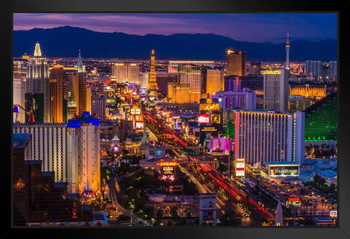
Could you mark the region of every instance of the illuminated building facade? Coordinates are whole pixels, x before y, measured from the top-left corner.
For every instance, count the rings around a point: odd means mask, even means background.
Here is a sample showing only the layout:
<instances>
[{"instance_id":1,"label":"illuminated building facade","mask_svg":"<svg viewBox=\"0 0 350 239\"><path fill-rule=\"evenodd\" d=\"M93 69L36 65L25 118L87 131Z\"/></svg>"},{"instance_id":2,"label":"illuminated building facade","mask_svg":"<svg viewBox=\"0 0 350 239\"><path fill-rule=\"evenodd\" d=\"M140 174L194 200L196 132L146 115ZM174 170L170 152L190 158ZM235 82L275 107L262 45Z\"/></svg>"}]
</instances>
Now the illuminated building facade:
<instances>
[{"instance_id":1,"label":"illuminated building facade","mask_svg":"<svg viewBox=\"0 0 350 239\"><path fill-rule=\"evenodd\" d=\"M140 84L141 82L141 65L142 64L138 63L118 62L111 65L111 80L116 81L116 83L126 83L126 82L134 84Z\"/></svg>"},{"instance_id":2,"label":"illuminated building facade","mask_svg":"<svg viewBox=\"0 0 350 239\"><path fill-rule=\"evenodd\" d=\"M48 123L50 122L50 86L49 73L48 62L47 58L43 57L41 51L39 42L35 44L34 56L28 59L27 71L26 88L26 93L43 93L44 98L43 111L43 122Z\"/></svg>"},{"instance_id":3,"label":"illuminated building facade","mask_svg":"<svg viewBox=\"0 0 350 239\"><path fill-rule=\"evenodd\" d=\"M251 111L235 111L235 158L245 158L247 163L252 164L258 163L283 161L290 162L300 162L303 160L304 152L304 132L305 116L303 112L297 112L293 114L284 114L267 112Z\"/></svg>"},{"instance_id":4,"label":"illuminated building facade","mask_svg":"<svg viewBox=\"0 0 350 239\"><path fill-rule=\"evenodd\" d=\"M169 83L168 86L168 97L172 99L174 103L187 103L191 102L190 85L188 84Z\"/></svg>"},{"instance_id":5,"label":"illuminated building facade","mask_svg":"<svg viewBox=\"0 0 350 239\"><path fill-rule=\"evenodd\" d=\"M215 66L215 62L213 61L169 61L168 68L168 73L178 73L178 67L181 65L194 65L198 66L213 67Z\"/></svg>"},{"instance_id":6,"label":"illuminated building facade","mask_svg":"<svg viewBox=\"0 0 350 239\"><path fill-rule=\"evenodd\" d=\"M64 86L66 81L66 75L64 70L62 66L58 65L57 65L51 69L50 74L50 106L51 118L50 122L53 123L63 123L64 121L64 112L66 108L65 106L64 108L64 102L66 105L66 101L64 101Z\"/></svg>"},{"instance_id":7,"label":"illuminated building facade","mask_svg":"<svg viewBox=\"0 0 350 239\"><path fill-rule=\"evenodd\" d=\"M197 102L197 104L200 100L202 91L202 83L204 79L204 75L201 73L203 72L205 68L200 66L190 65L179 65L178 71L180 84L189 84L190 88L190 95L191 99L188 103L192 103Z\"/></svg>"},{"instance_id":8,"label":"illuminated building facade","mask_svg":"<svg viewBox=\"0 0 350 239\"><path fill-rule=\"evenodd\" d=\"M220 108L224 110L233 109L237 108L247 110L255 110L256 108L256 96L255 92L247 89L243 89L245 90L237 92L230 91L226 91L224 92L220 91L216 93L211 97L213 98L217 98L219 102Z\"/></svg>"},{"instance_id":9,"label":"illuminated building facade","mask_svg":"<svg viewBox=\"0 0 350 239\"><path fill-rule=\"evenodd\" d=\"M306 84L304 85L290 85L290 95L293 96L302 96L308 98L313 98L317 100L319 100L327 96L327 86L325 85L312 85Z\"/></svg>"},{"instance_id":10,"label":"illuminated building facade","mask_svg":"<svg viewBox=\"0 0 350 239\"><path fill-rule=\"evenodd\" d=\"M224 90L224 69L221 67L217 67L215 68L204 68L206 69L205 74L206 74L203 81L205 91L202 90L202 94L203 93L211 95L216 92L221 91L219 90Z\"/></svg>"},{"instance_id":11,"label":"illuminated building facade","mask_svg":"<svg viewBox=\"0 0 350 239\"><path fill-rule=\"evenodd\" d=\"M86 111L91 112L91 88L89 88L85 78L85 76L83 73L79 73L79 85L78 83L79 88L78 91L79 99L78 115L80 115L84 112Z\"/></svg>"},{"instance_id":12,"label":"illuminated building facade","mask_svg":"<svg viewBox=\"0 0 350 239\"><path fill-rule=\"evenodd\" d=\"M96 118L92 117L87 113L76 119L69 120L67 124L47 124L43 123L31 124L13 124L13 133L29 133L32 135L31 158L42 162L41 167L43 171L47 171L54 172L54 178L55 182L67 182L68 190L69 193L82 193L89 190L95 192L100 189L100 137L99 122Z\"/></svg>"},{"instance_id":13,"label":"illuminated building facade","mask_svg":"<svg viewBox=\"0 0 350 239\"><path fill-rule=\"evenodd\" d=\"M26 114L24 110L25 108L25 79L17 78L13 78L13 105L19 105L17 108L18 112L15 112L14 117L14 122L18 122L17 121L24 123L25 121Z\"/></svg>"},{"instance_id":14,"label":"illuminated building facade","mask_svg":"<svg viewBox=\"0 0 350 239\"><path fill-rule=\"evenodd\" d=\"M227 58L227 65L226 69L227 75L243 76L245 75L246 61L246 52L244 51L235 50L230 48L226 50Z\"/></svg>"},{"instance_id":15,"label":"illuminated building facade","mask_svg":"<svg viewBox=\"0 0 350 239\"><path fill-rule=\"evenodd\" d=\"M292 95L288 97L288 112L291 113L303 111L308 107L312 105L313 104L313 100L310 99L303 96L297 96L299 95L293 96Z\"/></svg>"},{"instance_id":16,"label":"illuminated building facade","mask_svg":"<svg viewBox=\"0 0 350 239\"><path fill-rule=\"evenodd\" d=\"M315 60L307 60L306 63L306 75L309 79L313 79L318 81L327 82L335 82L337 79L337 61L321 62L323 61Z\"/></svg>"},{"instance_id":17,"label":"illuminated building facade","mask_svg":"<svg viewBox=\"0 0 350 239\"><path fill-rule=\"evenodd\" d=\"M264 79L264 110L270 110L279 111L282 113L287 113L288 111L289 82L288 84L289 76L289 70L277 70L275 71L263 71Z\"/></svg>"},{"instance_id":18,"label":"illuminated building facade","mask_svg":"<svg viewBox=\"0 0 350 239\"><path fill-rule=\"evenodd\" d=\"M66 69L65 67L65 71L67 75L68 81L66 89L67 93L67 100L68 104L67 109L68 119L72 118L74 115L78 115L79 113L79 74L77 70L75 69Z\"/></svg>"},{"instance_id":19,"label":"illuminated building facade","mask_svg":"<svg viewBox=\"0 0 350 239\"><path fill-rule=\"evenodd\" d=\"M77 62L74 66L75 69L80 73L85 73L85 65L83 63L81 55L81 51L79 48L78 59L77 57Z\"/></svg>"}]
</instances>

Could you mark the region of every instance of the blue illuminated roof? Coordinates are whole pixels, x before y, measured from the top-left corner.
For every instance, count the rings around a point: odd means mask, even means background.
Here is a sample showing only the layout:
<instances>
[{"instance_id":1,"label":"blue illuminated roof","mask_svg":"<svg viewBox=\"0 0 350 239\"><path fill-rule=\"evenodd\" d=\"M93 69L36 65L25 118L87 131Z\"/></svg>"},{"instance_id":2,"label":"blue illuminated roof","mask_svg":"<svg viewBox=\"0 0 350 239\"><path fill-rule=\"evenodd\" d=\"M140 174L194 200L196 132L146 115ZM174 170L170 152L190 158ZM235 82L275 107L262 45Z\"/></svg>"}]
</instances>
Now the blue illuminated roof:
<instances>
[{"instance_id":1,"label":"blue illuminated roof","mask_svg":"<svg viewBox=\"0 0 350 239\"><path fill-rule=\"evenodd\" d=\"M68 120L67 127L72 128L79 128L81 126L79 120L71 119L72 120Z\"/></svg>"},{"instance_id":2,"label":"blue illuminated roof","mask_svg":"<svg viewBox=\"0 0 350 239\"><path fill-rule=\"evenodd\" d=\"M77 128L81 127L81 124L85 123L89 123L95 125L95 126L99 126L100 125L100 121L95 117L91 116L89 112L88 111L84 111L81 116L73 118L73 119L68 120L67 127L73 128Z\"/></svg>"}]
</instances>

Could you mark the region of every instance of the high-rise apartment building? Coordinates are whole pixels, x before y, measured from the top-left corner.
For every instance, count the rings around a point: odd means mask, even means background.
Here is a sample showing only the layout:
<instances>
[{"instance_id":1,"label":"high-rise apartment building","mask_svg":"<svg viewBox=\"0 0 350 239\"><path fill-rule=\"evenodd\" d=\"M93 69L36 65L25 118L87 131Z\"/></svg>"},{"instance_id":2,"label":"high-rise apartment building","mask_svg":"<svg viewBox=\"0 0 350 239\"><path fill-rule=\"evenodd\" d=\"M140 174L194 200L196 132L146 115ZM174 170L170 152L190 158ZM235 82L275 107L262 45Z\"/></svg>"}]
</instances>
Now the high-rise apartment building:
<instances>
[{"instance_id":1,"label":"high-rise apartment building","mask_svg":"<svg viewBox=\"0 0 350 239\"><path fill-rule=\"evenodd\" d=\"M235 158L245 158L246 162L250 164L269 162L302 162L304 155L304 138L305 116L304 112L297 112L293 114L284 114L272 112L246 111L235 111Z\"/></svg>"},{"instance_id":2,"label":"high-rise apartment building","mask_svg":"<svg viewBox=\"0 0 350 239\"><path fill-rule=\"evenodd\" d=\"M285 69L281 70L271 71L263 71L264 81L264 102L263 100L265 110L271 110L278 111L282 113L288 113L288 107L289 85L289 71Z\"/></svg>"},{"instance_id":3,"label":"high-rise apartment building","mask_svg":"<svg viewBox=\"0 0 350 239\"><path fill-rule=\"evenodd\" d=\"M230 48L226 50L227 58L227 65L226 69L227 75L232 75L241 76L245 75L246 61L246 53L245 51L235 50Z\"/></svg>"}]
</instances>

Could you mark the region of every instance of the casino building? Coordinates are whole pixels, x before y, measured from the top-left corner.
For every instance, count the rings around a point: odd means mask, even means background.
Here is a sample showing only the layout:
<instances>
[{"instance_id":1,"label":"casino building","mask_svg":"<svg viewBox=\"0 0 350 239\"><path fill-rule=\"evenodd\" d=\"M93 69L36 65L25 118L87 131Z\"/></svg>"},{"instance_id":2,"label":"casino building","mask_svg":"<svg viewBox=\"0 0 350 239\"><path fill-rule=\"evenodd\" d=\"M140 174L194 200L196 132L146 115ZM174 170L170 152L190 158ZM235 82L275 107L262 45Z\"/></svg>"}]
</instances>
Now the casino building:
<instances>
[{"instance_id":1,"label":"casino building","mask_svg":"<svg viewBox=\"0 0 350 239\"><path fill-rule=\"evenodd\" d=\"M86 191L91 191L95 192L100 190L100 127L97 118L90 116L88 112L84 112L81 116L74 119L69 120L67 124L50 124L40 123L18 124L13 124L13 133L29 133L32 135L31 154L32 160L41 160L42 171L50 171L55 173L55 182L67 182L68 189L68 193L82 193Z\"/></svg>"},{"instance_id":2,"label":"casino building","mask_svg":"<svg viewBox=\"0 0 350 239\"><path fill-rule=\"evenodd\" d=\"M235 125L235 158L245 158L247 163L252 164L270 162L302 162L304 155L304 126L305 116L303 112L297 112L293 114L284 114L272 112L246 111L236 111L234 123Z\"/></svg>"}]
</instances>

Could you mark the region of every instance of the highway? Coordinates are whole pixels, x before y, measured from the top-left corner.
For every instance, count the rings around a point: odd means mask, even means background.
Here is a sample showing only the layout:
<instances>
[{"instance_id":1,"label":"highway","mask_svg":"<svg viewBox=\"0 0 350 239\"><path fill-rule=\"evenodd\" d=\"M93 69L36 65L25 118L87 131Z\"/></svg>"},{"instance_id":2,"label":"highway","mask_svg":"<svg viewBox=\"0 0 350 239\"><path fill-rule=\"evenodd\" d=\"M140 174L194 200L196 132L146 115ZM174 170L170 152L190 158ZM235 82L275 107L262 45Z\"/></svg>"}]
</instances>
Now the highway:
<instances>
[{"instance_id":1,"label":"highway","mask_svg":"<svg viewBox=\"0 0 350 239\"><path fill-rule=\"evenodd\" d=\"M151 224L144 220L138 217L124 208L120 205L117 199L117 193L114 184L115 183L113 179L112 179L109 184L109 192L111 199L113 207L120 211L124 214L130 217L133 223L138 225L139 224L141 223L142 224L145 226L152 226Z\"/></svg>"}]
</instances>

